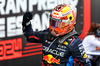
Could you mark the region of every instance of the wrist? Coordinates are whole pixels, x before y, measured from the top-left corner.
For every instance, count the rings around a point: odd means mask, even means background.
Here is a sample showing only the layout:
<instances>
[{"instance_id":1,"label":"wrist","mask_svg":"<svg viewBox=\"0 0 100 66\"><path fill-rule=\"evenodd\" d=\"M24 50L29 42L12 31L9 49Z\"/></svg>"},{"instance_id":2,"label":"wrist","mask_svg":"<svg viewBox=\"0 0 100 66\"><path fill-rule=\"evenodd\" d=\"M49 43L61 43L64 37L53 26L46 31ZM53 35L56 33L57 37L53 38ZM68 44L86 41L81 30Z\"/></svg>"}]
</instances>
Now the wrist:
<instances>
[{"instance_id":1,"label":"wrist","mask_svg":"<svg viewBox=\"0 0 100 66\"><path fill-rule=\"evenodd\" d=\"M31 23L26 26L23 26L22 28L23 32L27 32L30 28L31 29L32 26Z\"/></svg>"},{"instance_id":2,"label":"wrist","mask_svg":"<svg viewBox=\"0 0 100 66\"><path fill-rule=\"evenodd\" d=\"M31 22L30 21L26 23L25 26L27 26L31 25Z\"/></svg>"},{"instance_id":3,"label":"wrist","mask_svg":"<svg viewBox=\"0 0 100 66\"><path fill-rule=\"evenodd\" d=\"M24 27L31 25L31 22L29 21L25 22L27 21L23 21L22 24L23 28Z\"/></svg>"}]
</instances>

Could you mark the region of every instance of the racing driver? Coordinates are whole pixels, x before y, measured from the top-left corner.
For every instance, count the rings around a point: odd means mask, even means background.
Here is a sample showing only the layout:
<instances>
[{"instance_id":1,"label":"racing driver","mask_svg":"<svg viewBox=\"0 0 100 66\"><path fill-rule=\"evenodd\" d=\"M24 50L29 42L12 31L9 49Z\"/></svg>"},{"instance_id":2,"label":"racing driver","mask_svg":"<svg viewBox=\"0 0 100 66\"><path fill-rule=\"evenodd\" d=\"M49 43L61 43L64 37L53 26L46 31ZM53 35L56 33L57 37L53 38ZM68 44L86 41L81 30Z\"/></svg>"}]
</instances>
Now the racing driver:
<instances>
[{"instance_id":1,"label":"racing driver","mask_svg":"<svg viewBox=\"0 0 100 66\"><path fill-rule=\"evenodd\" d=\"M77 33L74 28L76 20L76 16L77 10L76 8L70 5L64 4L60 4L58 5L53 9L51 14L50 15L49 28L45 30L36 32L32 29L31 20L33 17L32 13L30 12L26 12L23 16L23 20L22 24L23 28L23 32L25 36L27 41L29 42L42 43L43 45L43 55L42 66L66 66L67 62L68 62L68 58L71 56L75 59L73 60L79 62L80 65L85 66L91 66L91 63L87 57L86 51L85 53L82 43L81 45L81 41L82 42L80 38L78 37Z\"/></svg>"}]
</instances>

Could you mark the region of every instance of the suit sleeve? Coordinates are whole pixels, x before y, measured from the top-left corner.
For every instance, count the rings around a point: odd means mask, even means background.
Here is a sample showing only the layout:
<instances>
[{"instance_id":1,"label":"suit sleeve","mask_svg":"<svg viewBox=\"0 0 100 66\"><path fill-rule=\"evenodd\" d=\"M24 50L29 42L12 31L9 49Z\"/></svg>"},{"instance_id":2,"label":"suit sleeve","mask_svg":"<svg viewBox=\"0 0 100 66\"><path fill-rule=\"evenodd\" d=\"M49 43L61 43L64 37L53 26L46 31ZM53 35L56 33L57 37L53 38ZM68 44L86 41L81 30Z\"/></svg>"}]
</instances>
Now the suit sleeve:
<instances>
[{"instance_id":1,"label":"suit sleeve","mask_svg":"<svg viewBox=\"0 0 100 66\"><path fill-rule=\"evenodd\" d=\"M75 39L72 45L71 46L71 50L72 48L71 53L75 61L79 63L80 65L85 66L92 66L90 61L87 56L86 51L85 53L84 48L82 44L81 45L81 40L80 39L76 39L76 41Z\"/></svg>"},{"instance_id":2,"label":"suit sleeve","mask_svg":"<svg viewBox=\"0 0 100 66\"><path fill-rule=\"evenodd\" d=\"M41 31L37 32L33 31L32 26L31 24L25 27L23 27L23 32L25 37L28 42L29 42L42 43L44 37L46 33L45 31Z\"/></svg>"}]
</instances>

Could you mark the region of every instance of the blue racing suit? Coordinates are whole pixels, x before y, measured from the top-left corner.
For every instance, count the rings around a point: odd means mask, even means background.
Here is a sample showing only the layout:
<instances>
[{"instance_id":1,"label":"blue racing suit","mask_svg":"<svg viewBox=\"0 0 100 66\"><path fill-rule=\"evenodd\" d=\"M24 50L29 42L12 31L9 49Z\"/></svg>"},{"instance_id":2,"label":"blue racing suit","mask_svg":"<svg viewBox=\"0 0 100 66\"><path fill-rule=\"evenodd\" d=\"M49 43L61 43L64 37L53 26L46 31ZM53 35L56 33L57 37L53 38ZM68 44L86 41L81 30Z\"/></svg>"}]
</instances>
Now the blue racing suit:
<instances>
[{"instance_id":1,"label":"blue racing suit","mask_svg":"<svg viewBox=\"0 0 100 66\"><path fill-rule=\"evenodd\" d=\"M71 56L78 62L79 62L80 65L87 66L91 66L91 63L87 57L86 53L85 52L82 44L80 43L82 42L78 36L76 35L74 35L66 39L62 44L57 41L62 37L64 36L58 37L51 36L53 35L51 34L50 33L49 29L48 29L41 31L36 32L34 31L33 30L30 24L29 26L24 27L23 30L25 36L27 41L29 42L42 43L43 45L43 59L42 66L66 66L67 62L68 62L68 58Z\"/></svg>"}]
</instances>

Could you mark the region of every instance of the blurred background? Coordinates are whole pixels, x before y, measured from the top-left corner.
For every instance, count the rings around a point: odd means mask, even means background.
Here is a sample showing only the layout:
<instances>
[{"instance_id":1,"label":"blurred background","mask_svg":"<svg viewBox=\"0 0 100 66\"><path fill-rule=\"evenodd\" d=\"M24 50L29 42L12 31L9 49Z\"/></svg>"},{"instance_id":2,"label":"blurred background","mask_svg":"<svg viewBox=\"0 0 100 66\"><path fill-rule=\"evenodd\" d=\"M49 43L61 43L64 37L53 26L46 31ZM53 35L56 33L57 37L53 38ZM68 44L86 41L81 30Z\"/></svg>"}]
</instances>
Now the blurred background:
<instances>
[{"instance_id":1,"label":"blurred background","mask_svg":"<svg viewBox=\"0 0 100 66\"><path fill-rule=\"evenodd\" d=\"M79 37L83 40L86 35L87 37L87 34L90 28L91 23L94 22L95 22L100 24L100 19L99 21L100 15L99 17L100 7L99 9L100 3L99 5L100 1L98 0L0 0L0 66L40 66L43 64L41 63L42 57L42 44L36 43L28 43L25 39L23 35L22 28L22 17L24 13L28 11L32 12L34 16L32 20L32 28L36 31L44 30L45 29L49 27L49 15L54 7L59 4L64 3L70 4L70 5L78 7L77 8L77 17L76 24L75 28L78 33L79 33Z\"/></svg>"}]
</instances>

